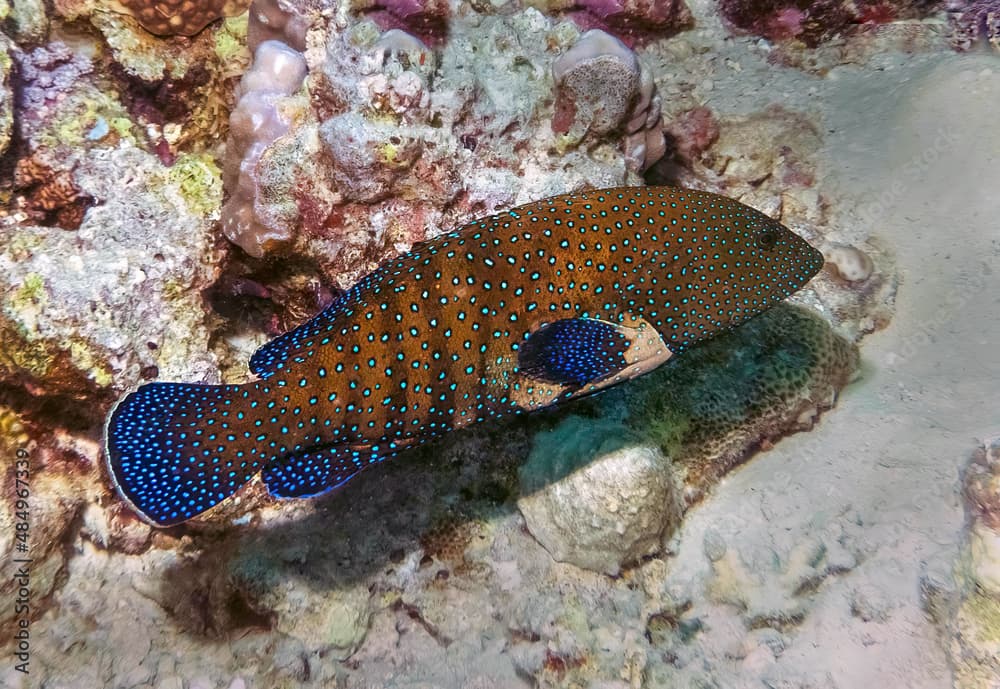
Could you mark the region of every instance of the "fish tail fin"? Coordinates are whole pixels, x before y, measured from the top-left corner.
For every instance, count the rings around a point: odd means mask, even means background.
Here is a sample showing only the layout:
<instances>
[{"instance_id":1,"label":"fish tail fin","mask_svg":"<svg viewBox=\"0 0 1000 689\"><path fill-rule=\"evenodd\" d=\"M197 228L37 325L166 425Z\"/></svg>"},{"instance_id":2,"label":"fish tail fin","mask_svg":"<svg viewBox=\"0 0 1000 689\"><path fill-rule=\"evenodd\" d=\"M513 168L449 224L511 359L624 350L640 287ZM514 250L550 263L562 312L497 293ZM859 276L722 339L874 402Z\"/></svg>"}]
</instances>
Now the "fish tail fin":
<instances>
[{"instance_id":1,"label":"fish tail fin","mask_svg":"<svg viewBox=\"0 0 1000 689\"><path fill-rule=\"evenodd\" d=\"M106 430L106 453L110 474L119 493L143 519L156 526L171 526L196 516L229 497L254 476L270 456L262 436L244 430L242 409L250 404L255 390L255 385L204 385L173 383L151 383L142 386L122 399L111 413Z\"/></svg>"}]
</instances>

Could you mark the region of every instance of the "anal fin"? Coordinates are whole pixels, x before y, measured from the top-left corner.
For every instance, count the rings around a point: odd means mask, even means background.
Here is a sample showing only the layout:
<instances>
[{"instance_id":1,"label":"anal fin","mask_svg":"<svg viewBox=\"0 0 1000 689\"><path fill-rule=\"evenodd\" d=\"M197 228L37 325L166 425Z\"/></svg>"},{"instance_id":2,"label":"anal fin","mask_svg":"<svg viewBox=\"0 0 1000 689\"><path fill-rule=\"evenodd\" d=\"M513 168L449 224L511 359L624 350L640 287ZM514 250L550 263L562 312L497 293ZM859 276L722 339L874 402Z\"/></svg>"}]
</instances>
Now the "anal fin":
<instances>
[{"instance_id":1,"label":"anal fin","mask_svg":"<svg viewBox=\"0 0 1000 689\"><path fill-rule=\"evenodd\" d=\"M262 472L262 479L271 495L278 498L306 498L319 496L341 486L366 468L393 457L406 446L413 444L416 439L406 439L401 442L394 442L381 446L374 446L366 444L336 445L315 448L275 459L266 464Z\"/></svg>"}]
</instances>

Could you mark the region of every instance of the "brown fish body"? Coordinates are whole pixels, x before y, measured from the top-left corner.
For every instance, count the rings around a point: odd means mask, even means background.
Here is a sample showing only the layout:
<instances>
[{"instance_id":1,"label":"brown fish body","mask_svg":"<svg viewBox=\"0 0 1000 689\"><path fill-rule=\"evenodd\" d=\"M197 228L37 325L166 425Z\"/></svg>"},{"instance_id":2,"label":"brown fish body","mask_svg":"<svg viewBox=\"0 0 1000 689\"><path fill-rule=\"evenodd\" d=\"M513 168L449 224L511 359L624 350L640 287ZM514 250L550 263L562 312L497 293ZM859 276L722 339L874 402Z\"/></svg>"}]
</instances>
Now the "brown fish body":
<instances>
[{"instance_id":1,"label":"brown fish body","mask_svg":"<svg viewBox=\"0 0 1000 689\"><path fill-rule=\"evenodd\" d=\"M142 480L118 488L150 519L159 524L183 520L235 489L262 467L270 492L282 497L312 495L339 485L368 465L441 434L481 420L544 407L647 372L697 342L739 324L795 291L822 266L822 256L792 232L755 210L714 194L663 187L603 189L544 200L490 216L423 243L365 277L322 314L261 348L250 363L262 380L242 386L223 386L197 400L181 395L189 410L175 411L153 440L176 455L170 475L129 465ZM130 472L116 469L116 459L129 455L128 443L118 445L113 430L125 438L155 430L140 416L119 406L109 423L109 454L116 477ZM204 430L209 418L218 429L209 455L224 475L183 470L183 459L198 458L179 429ZM194 496L189 506L157 497L176 483ZM135 409L155 409L155 400L135 398Z\"/></svg>"}]
</instances>

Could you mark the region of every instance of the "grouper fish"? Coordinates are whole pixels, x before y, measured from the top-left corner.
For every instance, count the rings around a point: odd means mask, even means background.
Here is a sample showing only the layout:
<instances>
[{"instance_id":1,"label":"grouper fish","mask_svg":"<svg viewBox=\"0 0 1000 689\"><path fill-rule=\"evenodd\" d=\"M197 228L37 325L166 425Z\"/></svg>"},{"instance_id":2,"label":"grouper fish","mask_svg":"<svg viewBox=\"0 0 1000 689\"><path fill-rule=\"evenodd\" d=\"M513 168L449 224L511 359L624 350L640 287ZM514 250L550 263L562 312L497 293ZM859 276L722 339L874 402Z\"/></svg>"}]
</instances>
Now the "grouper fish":
<instances>
[{"instance_id":1,"label":"grouper fish","mask_svg":"<svg viewBox=\"0 0 1000 689\"><path fill-rule=\"evenodd\" d=\"M106 431L106 456L116 490L143 519L156 526L176 525L217 505L259 473L270 494L279 498L315 497L343 485L363 470L450 431L475 423L541 408L594 393L658 367L698 343L741 324L795 292L823 266L823 255L789 229L754 209L715 194L668 187L621 187L556 196L492 215L436 237L379 266L312 319L259 348L249 362L256 379L243 384L214 385L161 382L146 383L123 398L110 413Z\"/></svg>"}]
</instances>

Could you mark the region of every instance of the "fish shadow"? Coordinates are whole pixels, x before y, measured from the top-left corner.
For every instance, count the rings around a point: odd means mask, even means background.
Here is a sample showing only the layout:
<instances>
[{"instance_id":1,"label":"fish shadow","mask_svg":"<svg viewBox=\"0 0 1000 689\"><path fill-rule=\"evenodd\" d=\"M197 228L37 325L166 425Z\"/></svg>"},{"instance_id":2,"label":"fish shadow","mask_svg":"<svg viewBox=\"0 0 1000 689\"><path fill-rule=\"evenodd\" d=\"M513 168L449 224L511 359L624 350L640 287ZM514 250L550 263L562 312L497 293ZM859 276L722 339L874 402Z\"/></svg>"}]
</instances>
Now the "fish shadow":
<instances>
[{"instance_id":1,"label":"fish shadow","mask_svg":"<svg viewBox=\"0 0 1000 689\"><path fill-rule=\"evenodd\" d=\"M477 521L501 519L517 510L519 469L529 455L533 437L574 411L587 413L586 399L555 410L508 419L457 432L365 471L331 494L310 500L278 501L280 517L263 519L256 513L246 525L235 527L180 526L169 531L190 540L189 554L164 570L158 600L182 630L204 637L229 638L275 627L274 593L294 581L295 587L321 594L352 589L381 572L388 576L419 554L417 567L435 567L440 574L458 563L449 561L449 543L462 541Z\"/></svg>"},{"instance_id":2,"label":"fish shadow","mask_svg":"<svg viewBox=\"0 0 1000 689\"><path fill-rule=\"evenodd\" d=\"M857 348L834 332L823 318L798 306L780 305L737 329L695 348L654 372L601 393L551 409L464 429L364 472L337 491L320 499L283 502L280 514L266 519L253 510L249 525L201 530L190 525L177 528L192 539L192 553L164 573L161 602L183 628L195 633L219 637L275 624L276 591L287 590L289 582L320 595L355 588L361 583L377 588L380 571L387 582L397 567L435 567L444 572L461 564L463 547L478 524L512 515L522 495L540 490L589 464L602 451L633 442L655 443L685 471L685 487L706 490L761 443L801 428L795 422L803 409L828 407L857 367ZM520 473L533 449L542 455L543 472ZM555 428L570 415L584 418L543 440L539 434ZM732 438L728 450L717 441Z\"/></svg>"}]
</instances>

